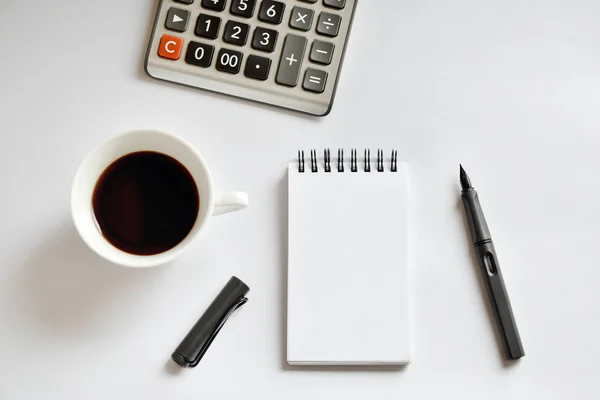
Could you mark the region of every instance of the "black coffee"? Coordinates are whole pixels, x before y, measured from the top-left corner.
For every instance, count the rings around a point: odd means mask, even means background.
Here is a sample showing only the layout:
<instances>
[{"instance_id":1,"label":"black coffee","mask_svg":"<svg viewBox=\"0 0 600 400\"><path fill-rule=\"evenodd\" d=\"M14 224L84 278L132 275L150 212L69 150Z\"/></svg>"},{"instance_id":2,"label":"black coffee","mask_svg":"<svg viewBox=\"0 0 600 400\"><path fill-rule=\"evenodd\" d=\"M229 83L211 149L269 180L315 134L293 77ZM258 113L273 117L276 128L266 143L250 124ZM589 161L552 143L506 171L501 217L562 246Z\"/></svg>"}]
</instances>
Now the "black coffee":
<instances>
[{"instance_id":1,"label":"black coffee","mask_svg":"<svg viewBox=\"0 0 600 400\"><path fill-rule=\"evenodd\" d=\"M153 255L169 250L181 242L190 232L196 220L199 210L199 194L194 179L186 168L174 158L160 153L144 151L129 154L113 162L100 176L93 193L93 211L99 228L106 239L116 247L126 252L137 255Z\"/></svg>"}]
</instances>

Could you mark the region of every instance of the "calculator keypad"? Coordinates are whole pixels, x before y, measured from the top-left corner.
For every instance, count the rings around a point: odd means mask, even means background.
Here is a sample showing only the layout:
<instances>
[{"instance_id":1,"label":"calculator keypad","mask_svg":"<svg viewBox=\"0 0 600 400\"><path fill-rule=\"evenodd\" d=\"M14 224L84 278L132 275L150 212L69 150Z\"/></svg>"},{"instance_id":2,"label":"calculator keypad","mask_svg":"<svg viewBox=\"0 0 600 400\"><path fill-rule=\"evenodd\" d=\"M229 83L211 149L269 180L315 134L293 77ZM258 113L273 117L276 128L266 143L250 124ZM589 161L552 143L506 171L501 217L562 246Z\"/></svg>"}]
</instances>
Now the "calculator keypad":
<instances>
[{"instance_id":1,"label":"calculator keypad","mask_svg":"<svg viewBox=\"0 0 600 400\"><path fill-rule=\"evenodd\" d=\"M249 30L249 25L242 23L234 21L228 21L225 27L225 30L223 38L224 42L232 44L239 46L244 46L247 41Z\"/></svg>"},{"instance_id":2,"label":"calculator keypad","mask_svg":"<svg viewBox=\"0 0 600 400\"><path fill-rule=\"evenodd\" d=\"M263 81L267 80L268 78L271 65L271 59L254 55L250 55L247 60L244 75L251 78Z\"/></svg>"},{"instance_id":3,"label":"calculator keypad","mask_svg":"<svg viewBox=\"0 0 600 400\"><path fill-rule=\"evenodd\" d=\"M335 47L333 43L326 42L319 40L315 40L312 45L310 56L310 61L316 63L325 65L329 65L332 60Z\"/></svg>"},{"instance_id":4,"label":"calculator keypad","mask_svg":"<svg viewBox=\"0 0 600 400\"><path fill-rule=\"evenodd\" d=\"M253 16L256 3L256 0L232 0L230 11L232 15L238 16L246 18L250 18Z\"/></svg>"},{"instance_id":5,"label":"calculator keypad","mask_svg":"<svg viewBox=\"0 0 600 400\"><path fill-rule=\"evenodd\" d=\"M241 52L233 50L222 48L219 52L216 63L216 69L220 71L232 74L236 74L240 71L243 58L243 54Z\"/></svg>"},{"instance_id":6,"label":"calculator keypad","mask_svg":"<svg viewBox=\"0 0 600 400\"><path fill-rule=\"evenodd\" d=\"M330 7L338 9L343 9L345 6L346 0L324 0L324 5Z\"/></svg>"},{"instance_id":7,"label":"calculator keypad","mask_svg":"<svg viewBox=\"0 0 600 400\"><path fill-rule=\"evenodd\" d=\"M181 51L183 44L183 39L178 37L165 34L162 36L159 47L158 54L160 57L173 60L178 60L180 57Z\"/></svg>"},{"instance_id":8,"label":"calculator keypad","mask_svg":"<svg viewBox=\"0 0 600 400\"><path fill-rule=\"evenodd\" d=\"M178 32L182 32L186 31L188 24L190 16L190 12L186 10L178 9L180 8L170 8L167 14L167 18L165 22L165 27L170 30Z\"/></svg>"},{"instance_id":9,"label":"calculator keypad","mask_svg":"<svg viewBox=\"0 0 600 400\"><path fill-rule=\"evenodd\" d=\"M225 10L226 0L202 0L202 7L206 9L217 11L221 11Z\"/></svg>"},{"instance_id":10,"label":"calculator keypad","mask_svg":"<svg viewBox=\"0 0 600 400\"><path fill-rule=\"evenodd\" d=\"M280 24L282 21L285 8L285 4L281 2L277 1L269 0L263 0L260 7L259 16L259 20L273 24Z\"/></svg>"},{"instance_id":11,"label":"calculator keypad","mask_svg":"<svg viewBox=\"0 0 600 400\"><path fill-rule=\"evenodd\" d=\"M317 93L322 93L325 88L327 77L327 73L324 71L308 68L306 71L303 83L303 88L309 91Z\"/></svg>"},{"instance_id":12,"label":"calculator keypad","mask_svg":"<svg viewBox=\"0 0 600 400\"><path fill-rule=\"evenodd\" d=\"M265 94L248 95L248 90L265 91L278 97L284 104L288 98L303 102L324 104L318 110L311 106L282 105L318 115L326 114L331 103L356 0L159 0L161 4L158 11L156 25L161 21L162 26L155 27L153 52L148 55L147 65L179 72L177 77L167 76L163 78L200 87L208 78L232 85L225 89L209 85L210 89L279 105L274 101L265 100ZM235 92L235 86L246 86L246 91L241 94ZM152 68L147 68L149 74L156 77ZM182 76L189 75L191 82L186 81ZM202 79L194 81L194 75ZM172 67L165 63L173 63Z\"/></svg>"},{"instance_id":13,"label":"calculator keypad","mask_svg":"<svg viewBox=\"0 0 600 400\"><path fill-rule=\"evenodd\" d=\"M252 47L255 49L264 51L270 53L274 51L277 42L278 34L276 30L269 29L261 27L257 27L255 30L252 43Z\"/></svg>"},{"instance_id":14,"label":"calculator keypad","mask_svg":"<svg viewBox=\"0 0 600 400\"><path fill-rule=\"evenodd\" d=\"M304 31L308 31L311 30L314 13L312 10L300 7L294 7L291 14L290 19L290 27L296 29Z\"/></svg>"},{"instance_id":15,"label":"calculator keypad","mask_svg":"<svg viewBox=\"0 0 600 400\"><path fill-rule=\"evenodd\" d=\"M215 39L218 37L221 20L219 17L212 16L207 14L200 14L197 20L195 31L195 35L199 37L210 39Z\"/></svg>"},{"instance_id":16,"label":"calculator keypad","mask_svg":"<svg viewBox=\"0 0 600 400\"><path fill-rule=\"evenodd\" d=\"M320 34L332 37L338 36L341 20L341 19L338 15L324 12L320 14L317 27L317 32Z\"/></svg>"},{"instance_id":17,"label":"calculator keypad","mask_svg":"<svg viewBox=\"0 0 600 400\"><path fill-rule=\"evenodd\" d=\"M291 35L291 34L286 37L279 65L279 69L277 75L276 82L282 85L293 87L297 85L298 78L307 42L306 37L295 35Z\"/></svg>"},{"instance_id":18,"label":"calculator keypad","mask_svg":"<svg viewBox=\"0 0 600 400\"><path fill-rule=\"evenodd\" d=\"M188 45L185 61L189 64L205 68L207 68L211 65L215 47L207 44L191 41Z\"/></svg>"}]
</instances>

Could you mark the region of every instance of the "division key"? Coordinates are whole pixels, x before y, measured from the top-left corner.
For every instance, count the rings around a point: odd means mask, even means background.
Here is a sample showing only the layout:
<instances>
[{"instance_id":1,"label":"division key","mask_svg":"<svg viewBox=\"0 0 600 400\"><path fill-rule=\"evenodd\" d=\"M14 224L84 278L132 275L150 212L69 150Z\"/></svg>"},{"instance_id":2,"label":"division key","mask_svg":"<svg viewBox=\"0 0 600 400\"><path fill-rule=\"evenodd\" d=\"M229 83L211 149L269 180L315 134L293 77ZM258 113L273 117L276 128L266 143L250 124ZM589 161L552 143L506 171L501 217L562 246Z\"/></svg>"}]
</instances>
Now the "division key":
<instances>
[{"instance_id":1,"label":"division key","mask_svg":"<svg viewBox=\"0 0 600 400\"><path fill-rule=\"evenodd\" d=\"M293 87L297 86L298 80L307 42L306 38L301 36L289 34L285 40L279 65L276 78L276 82L282 85Z\"/></svg>"}]
</instances>

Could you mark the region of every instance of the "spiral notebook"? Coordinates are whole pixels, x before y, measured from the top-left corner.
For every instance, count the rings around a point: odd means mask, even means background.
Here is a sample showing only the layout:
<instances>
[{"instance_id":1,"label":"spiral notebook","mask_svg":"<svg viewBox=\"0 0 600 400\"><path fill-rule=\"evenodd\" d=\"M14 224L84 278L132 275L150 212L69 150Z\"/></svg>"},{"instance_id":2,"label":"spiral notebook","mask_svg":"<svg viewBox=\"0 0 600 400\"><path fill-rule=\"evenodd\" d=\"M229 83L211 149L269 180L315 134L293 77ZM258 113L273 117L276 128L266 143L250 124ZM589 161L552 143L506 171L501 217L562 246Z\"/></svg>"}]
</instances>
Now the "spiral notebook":
<instances>
[{"instance_id":1,"label":"spiral notebook","mask_svg":"<svg viewBox=\"0 0 600 400\"><path fill-rule=\"evenodd\" d=\"M287 314L287 360L290 365L387 365L406 364L410 362L410 332L407 211L407 165L398 162L396 150L387 158L381 150L371 159L370 149L359 155L355 149L345 158L341 148L332 159L329 149L320 154L313 150L307 158L301 150L297 159L289 165L288 210L288 287Z\"/></svg>"}]
</instances>

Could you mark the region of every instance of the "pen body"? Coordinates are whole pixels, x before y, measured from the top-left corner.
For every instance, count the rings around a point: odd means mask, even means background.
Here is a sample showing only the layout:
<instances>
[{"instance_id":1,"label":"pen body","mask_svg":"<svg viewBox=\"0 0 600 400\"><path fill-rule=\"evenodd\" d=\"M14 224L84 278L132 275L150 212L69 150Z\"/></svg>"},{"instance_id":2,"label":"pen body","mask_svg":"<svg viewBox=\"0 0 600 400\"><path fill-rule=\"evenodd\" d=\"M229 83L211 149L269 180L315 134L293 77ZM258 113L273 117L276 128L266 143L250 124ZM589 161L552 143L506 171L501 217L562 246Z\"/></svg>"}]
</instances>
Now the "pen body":
<instances>
[{"instance_id":1,"label":"pen body","mask_svg":"<svg viewBox=\"0 0 600 400\"><path fill-rule=\"evenodd\" d=\"M474 248L477 256L479 266L490 304L500 335L507 359L517 359L525 355L501 271L497 255L485 217L479 201L477 192L470 188L462 191L462 198Z\"/></svg>"},{"instance_id":2,"label":"pen body","mask_svg":"<svg viewBox=\"0 0 600 400\"><path fill-rule=\"evenodd\" d=\"M474 245L478 244L491 239L491 235L482 209L479 200L477 192L473 188L462 191L462 197L463 203L470 230L472 240Z\"/></svg>"},{"instance_id":3,"label":"pen body","mask_svg":"<svg viewBox=\"0 0 600 400\"><path fill-rule=\"evenodd\" d=\"M510 302L500 268L494 244L490 241L479 245L475 247L479 266L481 271L491 307L501 338L506 357L508 359L515 359L525 356L524 351Z\"/></svg>"}]
</instances>

